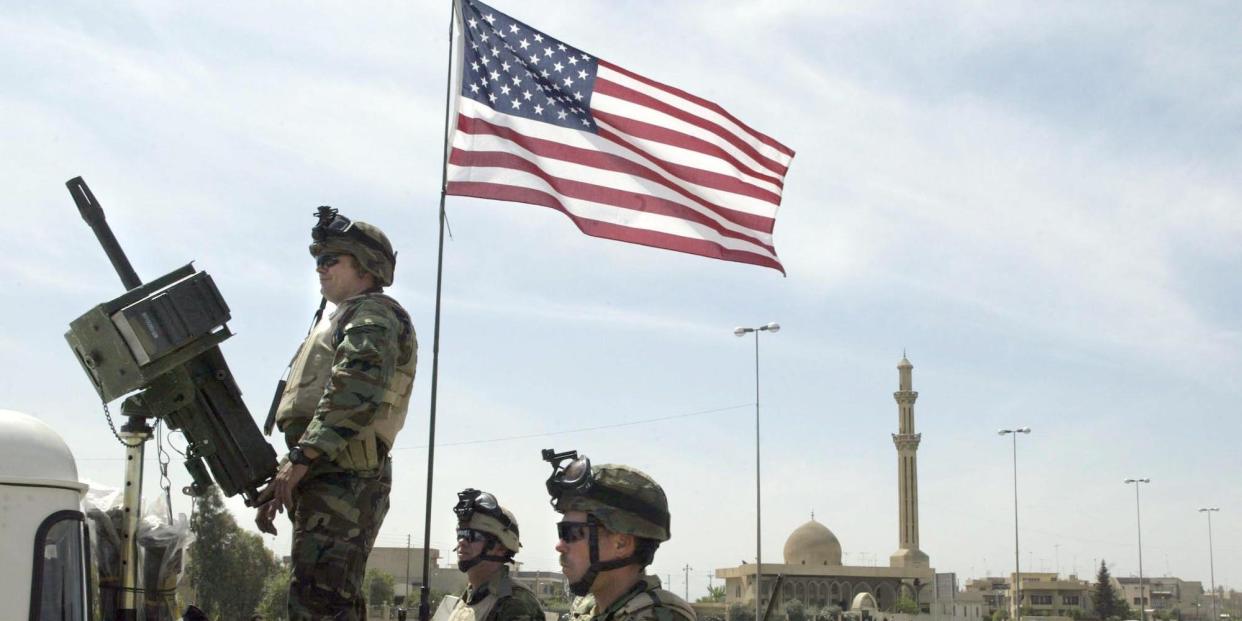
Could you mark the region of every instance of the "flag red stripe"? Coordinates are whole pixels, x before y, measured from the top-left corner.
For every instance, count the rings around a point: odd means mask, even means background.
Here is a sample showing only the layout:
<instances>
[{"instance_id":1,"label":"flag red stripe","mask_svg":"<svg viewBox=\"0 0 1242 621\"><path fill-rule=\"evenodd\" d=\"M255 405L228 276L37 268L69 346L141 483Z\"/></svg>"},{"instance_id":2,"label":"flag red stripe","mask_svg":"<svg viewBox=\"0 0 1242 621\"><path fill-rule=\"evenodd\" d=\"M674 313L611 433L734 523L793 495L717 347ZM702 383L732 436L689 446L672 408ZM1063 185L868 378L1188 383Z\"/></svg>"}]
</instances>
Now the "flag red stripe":
<instances>
[{"instance_id":1,"label":"flag red stripe","mask_svg":"<svg viewBox=\"0 0 1242 621\"><path fill-rule=\"evenodd\" d=\"M729 249L711 241L684 237L661 232L633 228L579 217L571 214L555 196L538 190L484 182L468 182L454 181L447 184L446 192L451 195L469 196L478 198L526 203L555 209L569 217L583 233L592 236L671 250L718 259L757 265L776 269L785 274L783 266L769 257L751 252Z\"/></svg>"},{"instance_id":2,"label":"flag red stripe","mask_svg":"<svg viewBox=\"0 0 1242 621\"><path fill-rule=\"evenodd\" d=\"M497 125L481 119L459 115L458 130L468 134L490 134L509 140L538 155L638 177L661 185L719 214L726 219L737 224L770 233L774 225L774 218L752 214L718 205L695 195L690 191L639 164L619 156L600 151L574 147L550 140L528 136L506 126ZM748 192L734 192L769 202L779 203L779 197L739 182L735 178L730 185L746 188ZM695 179L688 180L708 187L714 187ZM733 192L733 188L717 188L713 189ZM620 138L604 137L616 143ZM718 179L724 175L714 174ZM602 129L600 135L605 137ZM620 143L628 148L634 148Z\"/></svg>"},{"instance_id":3,"label":"flag red stripe","mask_svg":"<svg viewBox=\"0 0 1242 621\"><path fill-rule=\"evenodd\" d=\"M649 95L598 77L593 88L595 93L614 97L661 112L679 120L701 128L716 135L746 154L765 168L778 175L784 175L788 167L761 154L750 144L735 134L715 123L692 113L659 100ZM592 113L596 110L593 106Z\"/></svg>"},{"instance_id":4,"label":"flag red stripe","mask_svg":"<svg viewBox=\"0 0 1242 621\"><path fill-rule=\"evenodd\" d=\"M746 174L763 180L783 188L783 179L758 171L743 163L723 149L705 140L665 127L638 120L628 118L600 110L592 110L592 116L629 135L656 142L698 152L724 161L734 168Z\"/></svg>"},{"instance_id":5,"label":"flag red stripe","mask_svg":"<svg viewBox=\"0 0 1242 621\"><path fill-rule=\"evenodd\" d=\"M739 120L717 104L679 89L650 79L625 69L601 59L597 59L598 64L645 84L710 109L727 118L756 139L786 155L792 158L796 154L793 150L764 134L755 130Z\"/></svg>"},{"instance_id":6,"label":"flag red stripe","mask_svg":"<svg viewBox=\"0 0 1242 621\"><path fill-rule=\"evenodd\" d=\"M454 147L450 155L450 163L463 167L489 167L519 170L541 178L561 196L610 205L618 208L667 216L696 223L711 229L721 236L735 239L761 247L775 255L773 246L745 233L728 229L709 217L684 205L657 197L613 188L577 180L557 177L548 173L535 164L515 154L495 151L466 151Z\"/></svg>"}]
</instances>

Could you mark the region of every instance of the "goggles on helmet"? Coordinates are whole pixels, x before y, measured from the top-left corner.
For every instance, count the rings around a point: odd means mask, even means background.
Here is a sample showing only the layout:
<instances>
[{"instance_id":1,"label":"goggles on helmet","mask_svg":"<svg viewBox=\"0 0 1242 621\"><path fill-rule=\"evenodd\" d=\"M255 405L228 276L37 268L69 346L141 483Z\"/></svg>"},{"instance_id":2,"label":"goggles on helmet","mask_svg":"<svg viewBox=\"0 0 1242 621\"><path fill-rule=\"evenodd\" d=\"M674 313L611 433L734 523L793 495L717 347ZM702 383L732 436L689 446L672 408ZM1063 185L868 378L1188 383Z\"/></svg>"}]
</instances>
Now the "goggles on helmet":
<instances>
[{"instance_id":1,"label":"goggles on helmet","mask_svg":"<svg viewBox=\"0 0 1242 621\"><path fill-rule=\"evenodd\" d=\"M516 528L508 516L503 513L494 495L475 489L469 488L458 493L459 500L453 509L460 523L468 523L476 511L497 520L507 529L512 529L516 533Z\"/></svg>"},{"instance_id":2,"label":"goggles on helmet","mask_svg":"<svg viewBox=\"0 0 1242 621\"><path fill-rule=\"evenodd\" d=\"M667 530L669 523L669 515L667 511L631 496L602 485L595 481L590 460L586 455L579 456L577 451L556 452L552 449L543 449L542 454L543 459L552 465L553 471L546 482L547 491L551 497L550 503L555 510L563 496L579 496L591 500L600 504L633 514Z\"/></svg>"},{"instance_id":3,"label":"goggles on helmet","mask_svg":"<svg viewBox=\"0 0 1242 621\"><path fill-rule=\"evenodd\" d=\"M319 220L316 226L312 228L312 237L314 241L322 242L331 235L343 235L352 229L353 223L349 218L339 215L338 210L327 206L320 206L314 214Z\"/></svg>"},{"instance_id":4,"label":"goggles on helmet","mask_svg":"<svg viewBox=\"0 0 1242 621\"><path fill-rule=\"evenodd\" d=\"M396 255L355 227L353 222L347 217L340 215L337 209L327 206L320 206L314 214L318 218L318 222L312 229L312 238L314 242L321 243L334 236L345 236L378 252L395 264Z\"/></svg>"},{"instance_id":5,"label":"goggles on helmet","mask_svg":"<svg viewBox=\"0 0 1242 621\"><path fill-rule=\"evenodd\" d=\"M591 475L591 464L589 458L584 455L580 457L576 451L569 451L557 453L552 449L543 449L542 454L543 460L551 463L553 470L552 475L546 480L546 487L549 494L553 499L553 503L567 492L584 496L593 486L593 479Z\"/></svg>"}]
</instances>

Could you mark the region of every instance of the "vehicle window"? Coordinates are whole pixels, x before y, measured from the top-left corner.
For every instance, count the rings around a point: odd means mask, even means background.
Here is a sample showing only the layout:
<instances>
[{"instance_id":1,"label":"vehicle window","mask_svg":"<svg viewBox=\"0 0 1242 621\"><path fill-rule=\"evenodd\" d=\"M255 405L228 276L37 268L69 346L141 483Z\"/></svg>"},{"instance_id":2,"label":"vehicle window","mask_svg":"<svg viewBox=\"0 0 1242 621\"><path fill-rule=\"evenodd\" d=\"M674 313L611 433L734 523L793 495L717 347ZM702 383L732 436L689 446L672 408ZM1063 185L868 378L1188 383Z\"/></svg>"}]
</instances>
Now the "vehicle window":
<instances>
[{"instance_id":1,"label":"vehicle window","mask_svg":"<svg viewBox=\"0 0 1242 621\"><path fill-rule=\"evenodd\" d=\"M31 614L30 619L36 621L81 621L87 618L86 539L84 517L79 511L64 510L54 513L43 522L37 531L34 550L34 566L30 606Z\"/></svg>"}]
</instances>

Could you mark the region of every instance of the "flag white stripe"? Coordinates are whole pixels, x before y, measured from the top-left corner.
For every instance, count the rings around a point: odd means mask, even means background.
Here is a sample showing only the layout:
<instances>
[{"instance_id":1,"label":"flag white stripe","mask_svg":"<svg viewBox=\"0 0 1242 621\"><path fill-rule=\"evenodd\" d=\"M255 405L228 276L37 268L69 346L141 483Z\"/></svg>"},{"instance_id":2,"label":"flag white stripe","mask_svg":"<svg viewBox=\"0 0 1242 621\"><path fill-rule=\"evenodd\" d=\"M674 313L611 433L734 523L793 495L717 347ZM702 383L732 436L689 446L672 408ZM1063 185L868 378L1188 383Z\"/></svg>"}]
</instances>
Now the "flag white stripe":
<instances>
[{"instance_id":1,"label":"flag white stripe","mask_svg":"<svg viewBox=\"0 0 1242 621\"><path fill-rule=\"evenodd\" d=\"M668 128L703 140L719 148L753 170L765 172L774 177L779 176L766 168L746 153L714 133L671 116L663 112L624 100L597 93L592 98L592 109L611 113L630 119ZM645 149L659 158L729 175L750 184L780 195L783 188L769 181L753 176L724 159L705 153L636 137L626 134L636 141L640 140L646 145ZM621 134L625 132L608 124L609 128ZM678 157L682 153L695 155L693 160L684 156ZM603 120L599 120L600 126L607 123ZM705 158L712 163L704 163Z\"/></svg>"},{"instance_id":2,"label":"flag white stripe","mask_svg":"<svg viewBox=\"0 0 1242 621\"><path fill-rule=\"evenodd\" d=\"M563 160L542 157L505 138L487 134L474 135L457 132L453 139L453 146L464 151L483 152L491 151L509 153L532 163L553 177L584 182L619 190L663 199L683 206L712 220L724 229L753 238L759 243L772 245L771 234L730 221L712 209L694 202L666 187L655 182L621 172L601 169ZM734 201L747 198L729 194L722 198Z\"/></svg>"},{"instance_id":3,"label":"flag white stripe","mask_svg":"<svg viewBox=\"0 0 1242 621\"><path fill-rule=\"evenodd\" d=\"M751 133L730 119L706 107L663 90L655 88L601 64L598 68L597 79L607 80L645 94L672 106L686 111L721 127L745 142L753 148L761 155L772 160L783 168L788 168L792 160L791 156L787 155L755 138ZM592 99L599 97L598 92Z\"/></svg>"},{"instance_id":4,"label":"flag white stripe","mask_svg":"<svg viewBox=\"0 0 1242 621\"><path fill-rule=\"evenodd\" d=\"M459 112L466 116L485 120L494 124L508 127L523 135L618 156L652 171L664 179L715 205L726 205L728 209L774 219L779 206L764 200L704 186L686 181L670 174L653 165L645 158L624 147L593 134L496 112L490 108L469 98L461 98ZM455 132L454 143L460 135L468 139L477 140L485 136ZM506 146L495 150L507 150ZM542 159L540 165L549 159ZM473 151L482 149L466 148ZM684 196L679 202L685 202ZM506 141L506 145L513 143Z\"/></svg>"},{"instance_id":5,"label":"flag white stripe","mask_svg":"<svg viewBox=\"0 0 1242 621\"><path fill-rule=\"evenodd\" d=\"M658 232L691 239L702 239L731 250L748 252L779 261L775 255L759 245L721 235L711 228L681 218L619 208L609 205L560 195L543 179L527 172L506 168L473 166L463 167L449 164L449 179L455 181L468 181L492 183L541 191L556 196L567 211L577 217L631 228Z\"/></svg>"}]
</instances>

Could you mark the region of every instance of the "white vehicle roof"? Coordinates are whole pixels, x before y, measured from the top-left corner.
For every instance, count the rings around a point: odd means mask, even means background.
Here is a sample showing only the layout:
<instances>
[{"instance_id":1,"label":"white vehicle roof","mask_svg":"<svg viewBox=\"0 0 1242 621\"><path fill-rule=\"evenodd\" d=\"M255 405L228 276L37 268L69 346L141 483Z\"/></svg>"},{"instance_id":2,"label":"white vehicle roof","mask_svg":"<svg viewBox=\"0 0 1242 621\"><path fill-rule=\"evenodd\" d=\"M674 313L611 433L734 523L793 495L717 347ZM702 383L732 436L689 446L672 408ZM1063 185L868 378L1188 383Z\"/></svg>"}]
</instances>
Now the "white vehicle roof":
<instances>
[{"instance_id":1,"label":"white vehicle roof","mask_svg":"<svg viewBox=\"0 0 1242 621\"><path fill-rule=\"evenodd\" d=\"M69 489L80 492L88 488L78 480L76 464L71 451L59 434L41 420L20 412L0 409L0 485L28 485Z\"/></svg>"}]
</instances>

